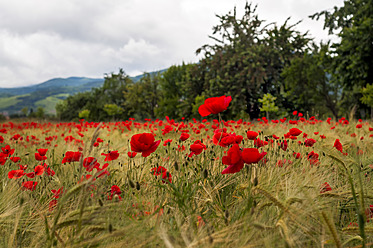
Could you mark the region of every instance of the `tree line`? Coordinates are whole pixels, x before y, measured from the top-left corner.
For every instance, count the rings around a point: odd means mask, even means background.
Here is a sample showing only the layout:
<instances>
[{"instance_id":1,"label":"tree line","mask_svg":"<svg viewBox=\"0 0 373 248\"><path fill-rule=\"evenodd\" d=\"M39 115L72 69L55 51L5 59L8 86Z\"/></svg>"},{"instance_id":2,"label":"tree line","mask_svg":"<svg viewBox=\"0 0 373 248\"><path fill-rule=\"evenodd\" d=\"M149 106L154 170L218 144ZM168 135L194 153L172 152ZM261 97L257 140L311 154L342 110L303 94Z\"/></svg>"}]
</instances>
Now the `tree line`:
<instances>
[{"instance_id":1,"label":"tree line","mask_svg":"<svg viewBox=\"0 0 373 248\"><path fill-rule=\"evenodd\" d=\"M289 17L282 25L266 22L260 19L256 13L256 7L246 2L243 15L239 18L236 9L224 15L217 15L220 24L214 26L211 37L212 43L201 46L196 52L202 58L196 63L174 65L161 73L151 74L147 73L135 84L121 68L118 73L105 74L105 81L102 87L70 96L56 106L57 116L62 120L75 120L82 118L93 121L127 119L131 117L138 119L171 117L175 119L199 117L197 109L208 97L227 95L233 96L229 110L223 113L225 118L249 118L253 119L267 115L273 118L286 116L295 110L322 118L332 116L336 118L353 114L357 118L368 118L373 116L373 61L372 57L373 9L372 0L347 0L342 7L316 13L310 17L317 20L321 17L325 18L324 28L339 38L337 42L316 43L307 33L302 33L296 29L298 23L292 24Z\"/></svg>"}]
</instances>

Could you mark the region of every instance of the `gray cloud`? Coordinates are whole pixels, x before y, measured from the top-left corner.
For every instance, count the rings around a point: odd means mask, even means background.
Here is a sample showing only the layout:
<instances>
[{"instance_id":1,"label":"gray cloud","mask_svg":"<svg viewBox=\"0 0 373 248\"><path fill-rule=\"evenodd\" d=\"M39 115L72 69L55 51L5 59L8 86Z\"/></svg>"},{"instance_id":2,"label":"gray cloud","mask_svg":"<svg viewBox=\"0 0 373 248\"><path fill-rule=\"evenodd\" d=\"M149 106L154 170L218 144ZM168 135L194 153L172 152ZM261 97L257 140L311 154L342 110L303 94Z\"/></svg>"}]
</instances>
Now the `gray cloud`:
<instances>
[{"instance_id":1,"label":"gray cloud","mask_svg":"<svg viewBox=\"0 0 373 248\"><path fill-rule=\"evenodd\" d=\"M245 4L245 0L141 0L112 0L108 1L98 0L45 0L0 0L0 87L13 87L39 83L54 77L84 76L93 77L102 77L105 73L116 72L121 67L130 75L136 75L146 71L158 70L184 62L196 62L195 50L204 44L211 42L208 38L214 25L219 24L215 14L225 14L236 6L239 14ZM292 24L303 18L304 22L297 28L302 31L310 30L313 37L321 39L326 37L326 32L322 32L322 22L308 20L307 16L321 10L343 4L342 0L321 1L291 0L260 0L258 4L258 14L261 19L283 23L288 16L292 16Z\"/></svg>"}]
</instances>

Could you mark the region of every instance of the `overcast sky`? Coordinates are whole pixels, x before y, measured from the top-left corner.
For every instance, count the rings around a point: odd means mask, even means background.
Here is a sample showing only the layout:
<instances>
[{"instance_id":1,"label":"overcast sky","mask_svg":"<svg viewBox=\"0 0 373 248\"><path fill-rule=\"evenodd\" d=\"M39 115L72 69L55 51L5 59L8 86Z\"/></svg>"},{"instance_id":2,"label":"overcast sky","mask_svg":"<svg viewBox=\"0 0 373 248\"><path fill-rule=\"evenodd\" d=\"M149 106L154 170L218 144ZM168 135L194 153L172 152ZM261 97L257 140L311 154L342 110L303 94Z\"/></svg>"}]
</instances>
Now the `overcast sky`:
<instances>
[{"instance_id":1,"label":"overcast sky","mask_svg":"<svg viewBox=\"0 0 373 248\"><path fill-rule=\"evenodd\" d=\"M212 34L212 27L220 22L216 15L225 15L236 6L240 18L245 4L245 0L57 0L0 0L0 87L13 87L37 84L56 77L80 76L102 78L105 73L118 72L121 67L126 73L131 76L162 69L185 62L197 62L198 58L195 54L196 49L207 43L213 43L207 36ZM319 41L328 39L327 32L322 30L323 20L315 21L308 18L310 14L343 5L343 0L253 0L252 4L258 4L257 13L260 19L281 24L290 16L290 25L302 20L297 29L303 32L309 30L309 35Z\"/></svg>"}]
</instances>

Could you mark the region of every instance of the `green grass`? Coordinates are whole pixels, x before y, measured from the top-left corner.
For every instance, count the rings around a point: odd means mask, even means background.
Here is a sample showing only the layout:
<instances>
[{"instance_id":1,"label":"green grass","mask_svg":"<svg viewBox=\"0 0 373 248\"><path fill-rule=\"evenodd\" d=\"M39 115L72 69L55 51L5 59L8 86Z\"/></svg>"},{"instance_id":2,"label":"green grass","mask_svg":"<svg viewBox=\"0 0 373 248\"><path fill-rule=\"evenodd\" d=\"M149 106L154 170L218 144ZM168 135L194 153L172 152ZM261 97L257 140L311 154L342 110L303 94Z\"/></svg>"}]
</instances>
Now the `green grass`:
<instances>
[{"instance_id":1,"label":"green grass","mask_svg":"<svg viewBox=\"0 0 373 248\"><path fill-rule=\"evenodd\" d=\"M19 98L23 96L27 96L26 95L22 95L20 96L14 96L10 97L0 98L0 109L2 110L6 109L11 106L15 105L20 102L22 101Z\"/></svg>"},{"instance_id":2,"label":"green grass","mask_svg":"<svg viewBox=\"0 0 373 248\"><path fill-rule=\"evenodd\" d=\"M35 102L35 106L39 106L43 107L48 114L55 114L56 112L55 107L57 103L61 102L63 98L65 98L70 95L68 94L57 94L59 95L55 95L47 97L46 98Z\"/></svg>"}]
</instances>

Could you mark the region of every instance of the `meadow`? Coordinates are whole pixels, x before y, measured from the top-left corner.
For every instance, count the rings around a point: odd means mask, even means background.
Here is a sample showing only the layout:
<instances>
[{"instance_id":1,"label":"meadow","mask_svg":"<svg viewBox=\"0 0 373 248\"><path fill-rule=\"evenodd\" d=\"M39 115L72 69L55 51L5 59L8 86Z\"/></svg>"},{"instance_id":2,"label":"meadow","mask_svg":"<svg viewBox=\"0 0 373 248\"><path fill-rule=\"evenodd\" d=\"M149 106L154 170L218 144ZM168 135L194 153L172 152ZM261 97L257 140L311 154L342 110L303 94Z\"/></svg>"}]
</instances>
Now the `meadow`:
<instances>
[{"instance_id":1,"label":"meadow","mask_svg":"<svg viewBox=\"0 0 373 248\"><path fill-rule=\"evenodd\" d=\"M0 247L370 247L373 243L373 188L371 180L373 165L373 123L366 121L341 118L337 120L328 119L322 120L293 111L291 118L271 120L263 118L256 120L222 120L217 112L226 110L228 105L206 116L200 108L201 119L175 121L167 117L163 120L139 120L131 119L124 121L99 123L82 120L78 123L22 122L3 122L0 127L0 179Z\"/></svg>"}]
</instances>

